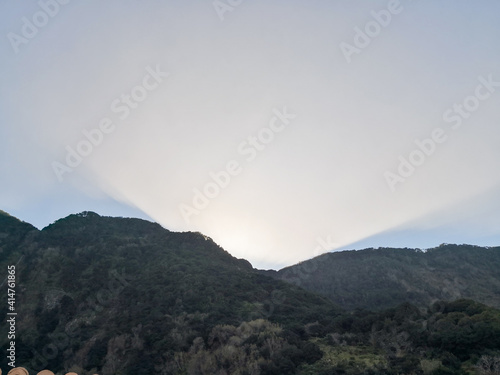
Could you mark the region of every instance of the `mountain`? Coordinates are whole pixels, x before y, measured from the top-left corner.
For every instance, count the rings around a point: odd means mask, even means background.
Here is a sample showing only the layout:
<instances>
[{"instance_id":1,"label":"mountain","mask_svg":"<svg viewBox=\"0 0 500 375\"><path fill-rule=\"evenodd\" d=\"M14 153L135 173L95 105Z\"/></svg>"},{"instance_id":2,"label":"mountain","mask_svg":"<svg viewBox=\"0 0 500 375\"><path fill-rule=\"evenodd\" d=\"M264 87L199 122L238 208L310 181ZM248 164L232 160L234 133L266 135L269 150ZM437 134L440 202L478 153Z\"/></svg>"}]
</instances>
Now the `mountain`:
<instances>
[{"instance_id":1,"label":"mountain","mask_svg":"<svg viewBox=\"0 0 500 375\"><path fill-rule=\"evenodd\" d=\"M306 324L333 318L340 314L340 309L327 299L286 283L261 275L245 260L234 258L207 237L199 233L173 233L156 224L137 219L103 217L91 212L83 212L57 221L40 231L9 216L2 217L2 246L6 244L0 259L0 269L7 270L7 266L16 264L15 310L18 314L16 329L17 363L38 371L44 368L59 370L73 368L97 371L101 374L152 374L160 370L166 373L212 366L203 362L208 349L215 350L230 332L240 344L242 352L235 352L242 368L258 368L293 373L296 367L320 356L318 347L299 338ZM7 316L9 306L6 301L0 305L0 315ZM262 357L261 351L273 350L273 356ZM8 366L3 355L1 369ZM7 329L5 321L1 332Z\"/></svg>"},{"instance_id":2,"label":"mountain","mask_svg":"<svg viewBox=\"0 0 500 375\"><path fill-rule=\"evenodd\" d=\"M154 223L137 219L104 217L92 212L84 212L61 219L41 230L1 212L0 217L0 270L4 270L4 291L1 301L0 343L7 354L0 357L0 368L4 371L14 366L27 368L30 375L47 368L59 375L73 370L76 374L125 375L159 374L164 375L236 375L427 374L464 374L494 373L496 364L500 364L500 310L471 300L437 301L425 308L405 302L395 307L375 312L364 310L346 311L324 296L264 274L245 260L235 258L203 234L190 232L180 233L171 232ZM392 258L395 267L402 258L416 256L414 251L392 250L392 255L373 250L369 259L364 252L348 252L342 257L352 257L352 273L358 263L358 275L375 261L382 265ZM436 249L434 264L449 261L447 248ZM476 267L486 272L495 267L491 259L484 259L483 265L477 263ZM461 248L463 258L476 259L475 248ZM344 291L343 299L353 300L358 292L351 286L350 294ZM320 263L311 268L309 262L306 269L313 273L324 271ZM473 287L488 294L482 281ZM376 284L371 290L379 294Z\"/></svg>"},{"instance_id":3,"label":"mountain","mask_svg":"<svg viewBox=\"0 0 500 375\"><path fill-rule=\"evenodd\" d=\"M8 254L12 254L18 250L23 240L31 233L35 233L39 230L30 224L23 222L16 218L1 210L0 211L0 260Z\"/></svg>"},{"instance_id":4,"label":"mountain","mask_svg":"<svg viewBox=\"0 0 500 375\"><path fill-rule=\"evenodd\" d=\"M472 299L494 307L500 308L500 247L482 247L467 245L456 245L444 244L436 248L426 250L382 248L328 253L278 271L265 271L264 274L298 285L306 289L326 296L341 307L350 310L362 308L376 310L394 307L402 303L408 302L420 307L426 307L438 300L451 301L462 298Z\"/></svg>"}]
</instances>

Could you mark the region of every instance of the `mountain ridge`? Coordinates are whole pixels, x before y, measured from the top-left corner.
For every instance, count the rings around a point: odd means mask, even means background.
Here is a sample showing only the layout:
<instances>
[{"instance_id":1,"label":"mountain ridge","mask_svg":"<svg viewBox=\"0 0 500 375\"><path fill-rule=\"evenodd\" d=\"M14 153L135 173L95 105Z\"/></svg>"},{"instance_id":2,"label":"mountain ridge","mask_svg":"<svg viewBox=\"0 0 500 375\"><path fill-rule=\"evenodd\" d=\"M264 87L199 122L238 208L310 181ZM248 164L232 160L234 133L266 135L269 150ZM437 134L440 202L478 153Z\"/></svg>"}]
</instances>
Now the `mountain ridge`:
<instances>
[{"instance_id":1,"label":"mountain ridge","mask_svg":"<svg viewBox=\"0 0 500 375\"><path fill-rule=\"evenodd\" d=\"M255 269L248 261L234 257L208 237L198 232L172 232L155 223L139 219L106 217L87 210L55 221L41 230L10 216L0 214L0 234L0 270L15 265L16 361L32 373L48 368L59 374L71 371L81 374L124 375L168 374L177 375L256 375L291 374L305 375L410 374L472 374L477 366L485 366L500 354L500 310L471 300L435 301L430 305L408 303L408 294L395 295L405 302L399 304L385 284L387 280L412 287L426 285L422 280L412 284L404 279L422 252L399 249L352 251L327 254L283 269L289 275L282 280L276 279L283 270L270 272ZM495 262L479 257L474 247L449 245L428 253L435 258L431 268L436 273L450 261L449 254L461 254L462 265L456 262L448 266L473 277L478 269L497 270ZM340 305L316 291L307 290L308 284L332 269L339 271L335 276L343 281L333 297L340 297ZM388 301L398 306L373 312L351 306L353 300L368 301L380 308ZM394 274L376 284L372 280L389 268ZM7 316L9 306L4 293L0 305L0 315ZM0 331L7 332L8 324L4 318L0 323ZM0 358L0 368L6 368L6 356ZM6 346L6 336L0 336L0 342ZM359 283L350 285L349 276Z\"/></svg>"},{"instance_id":2,"label":"mountain ridge","mask_svg":"<svg viewBox=\"0 0 500 375\"><path fill-rule=\"evenodd\" d=\"M208 342L213 330L226 325L237 327L244 322L250 324L249 331L274 336L283 345L301 353L305 350L319 353L317 348L296 337L304 325L339 315L341 310L326 298L286 283L259 274L248 261L235 258L209 238L199 233L188 232L178 233L169 231L156 224L144 220L104 217L91 212L85 212L60 219L40 231L33 231L0 257L0 269L19 263L16 269L16 308L19 313L17 346L25 348L37 348L38 354L51 347L56 337L64 337L64 344L53 358L42 354L43 360L37 361L29 351L19 351L18 359L38 371L44 367L59 370L69 361L75 366L86 369L99 369L104 374L113 374L116 368L126 368L133 374L143 358L153 358L167 367L174 366L174 356L187 354L195 339ZM140 331L141 338L133 348L123 348L122 337L134 338L132 329ZM295 359L286 365L292 368L307 360L301 355L283 352L283 357ZM280 367L278 359L263 359L262 366ZM6 301L0 305L0 313L8 314ZM76 338L72 336L73 326L77 326L80 333ZM152 362L142 373L150 373L154 371ZM190 366L187 358L183 366ZM167 359L161 353L170 353ZM256 366L252 359L250 366Z\"/></svg>"},{"instance_id":3,"label":"mountain ridge","mask_svg":"<svg viewBox=\"0 0 500 375\"><path fill-rule=\"evenodd\" d=\"M263 271L267 275L299 285L304 288L328 296L331 300L347 309L365 308L370 309L380 309L392 307L404 302L409 302L419 306L426 306L438 300L452 300L462 298L471 298L494 307L500 307L500 275L497 270L500 269L500 247L484 247L469 245L442 244L438 247L425 250L417 249L407 249L385 248L344 251L328 253L277 271Z\"/></svg>"}]
</instances>

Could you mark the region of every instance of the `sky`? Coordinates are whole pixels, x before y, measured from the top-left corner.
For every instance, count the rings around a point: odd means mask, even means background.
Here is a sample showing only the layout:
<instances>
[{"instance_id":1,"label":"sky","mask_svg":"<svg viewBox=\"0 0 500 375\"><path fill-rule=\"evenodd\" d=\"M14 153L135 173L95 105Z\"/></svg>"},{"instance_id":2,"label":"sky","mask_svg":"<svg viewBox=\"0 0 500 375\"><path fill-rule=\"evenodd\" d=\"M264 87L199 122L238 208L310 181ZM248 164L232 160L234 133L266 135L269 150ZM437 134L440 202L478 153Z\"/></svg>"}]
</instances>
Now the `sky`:
<instances>
[{"instance_id":1,"label":"sky","mask_svg":"<svg viewBox=\"0 0 500 375\"><path fill-rule=\"evenodd\" d=\"M5 1L0 4L0 209L41 228L74 212L93 211L106 216L136 217L155 221L171 231L202 231L234 256L249 260L254 267L279 269L329 251L382 247L430 248L443 243L466 243L487 246L500 245L500 148L497 143L500 135L500 26L498 1L432 0L370 1L336 0L106 1L42 0L21 2Z\"/></svg>"}]
</instances>

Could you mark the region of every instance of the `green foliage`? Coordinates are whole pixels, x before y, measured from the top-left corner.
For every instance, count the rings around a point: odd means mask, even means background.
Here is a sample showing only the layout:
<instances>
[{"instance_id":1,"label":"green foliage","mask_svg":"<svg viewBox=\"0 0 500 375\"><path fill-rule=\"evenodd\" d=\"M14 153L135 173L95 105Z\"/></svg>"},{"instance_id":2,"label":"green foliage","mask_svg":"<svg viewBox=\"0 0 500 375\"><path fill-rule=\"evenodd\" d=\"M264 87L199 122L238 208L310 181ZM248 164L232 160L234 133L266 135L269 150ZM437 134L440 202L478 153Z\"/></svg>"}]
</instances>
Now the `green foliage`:
<instances>
[{"instance_id":1,"label":"green foliage","mask_svg":"<svg viewBox=\"0 0 500 375\"><path fill-rule=\"evenodd\" d=\"M340 253L308 263L280 271L279 276L291 276L316 292L329 293L351 311L340 310L330 299L275 278L276 273L254 270L247 261L235 258L201 233L173 233L144 220L102 217L89 211L61 219L41 231L0 212L1 268L20 259L17 269L17 361L35 372L47 367L55 372L69 370L68 366L98 374L237 374L241 375L282 374L419 374L464 374L495 367L500 348L500 311L471 300L459 299L423 304L440 296L475 294L494 303L498 278L497 249L445 245L427 252L387 249ZM7 368L5 355L0 361L0 367ZM376 311L364 310L363 306L376 306ZM3 320L0 329L6 332L8 328ZM3 302L0 313L8 312Z\"/></svg>"},{"instance_id":2,"label":"green foliage","mask_svg":"<svg viewBox=\"0 0 500 375\"><path fill-rule=\"evenodd\" d=\"M20 249L27 246L32 240L38 231L35 227L30 224L21 221L0 210L0 264L2 268L8 264L15 264L22 255Z\"/></svg>"},{"instance_id":3,"label":"green foliage","mask_svg":"<svg viewBox=\"0 0 500 375\"><path fill-rule=\"evenodd\" d=\"M217 349L215 342L209 342L216 328L223 326L240 327L243 322L262 321L268 325L279 324L282 331L278 336L279 350L265 343L269 337L247 337L257 348L256 360L260 370L266 367L293 370L301 363L313 361L321 356L319 350L302 339L305 325L317 322L321 326L342 312L331 301L292 285L259 274L247 261L235 258L201 233L173 233L144 220L102 217L89 211L62 219L35 233L23 247L14 249L25 257L17 269L19 277L17 304L19 315L18 329L24 345L41 353L55 343L53 337L65 337L64 341L48 361L53 371L63 371L62 364L70 362L86 370L96 369L105 373L134 369L138 371L147 356L157 366L171 369L172 373L187 371L189 354L195 340L199 338L207 344L206 354L199 356L210 358ZM27 365L32 362L32 351L20 351L18 361ZM14 231L21 226L27 231L32 230L13 218ZM77 335L67 335L68 327L77 326ZM206 367L211 362L199 359ZM246 351L254 348L242 344ZM22 254L24 248L31 248L29 252ZM6 367L5 356L0 365Z\"/></svg>"},{"instance_id":4,"label":"green foliage","mask_svg":"<svg viewBox=\"0 0 500 375\"><path fill-rule=\"evenodd\" d=\"M482 247L467 245L454 245L444 244L436 248L427 250L382 248L328 253L277 272L262 271L270 276L299 285L306 289L326 296L338 305L349 310L360 308L378 310L394 307L407 301L420 308L424 308L437 300L451 301L461 298L473 299L500 309L500 247Z\"/></svg>"}]
</instances>

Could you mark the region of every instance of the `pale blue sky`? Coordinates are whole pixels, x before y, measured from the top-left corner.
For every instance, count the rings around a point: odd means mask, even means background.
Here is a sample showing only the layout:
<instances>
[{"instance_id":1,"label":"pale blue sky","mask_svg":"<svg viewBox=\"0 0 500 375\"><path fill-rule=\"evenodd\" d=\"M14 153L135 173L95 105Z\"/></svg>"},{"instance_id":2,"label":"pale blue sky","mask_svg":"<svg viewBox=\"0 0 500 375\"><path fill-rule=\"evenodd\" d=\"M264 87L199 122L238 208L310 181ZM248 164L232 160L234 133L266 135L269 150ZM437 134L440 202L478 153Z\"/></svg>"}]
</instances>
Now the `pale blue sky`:
<instances>
[{"instance_id":1,"label":"pale blue sky","mask_svg":"<svg viewBox=\"0 0 500 375\"><path fill-rule=\"evenodd\" d=\"M63 5L50 0L39 2L3 2L0 6L0 164L0 208L40 228L69 213L92 210L104 215L139 217L154 220L171 230L204 232L232 254L247 259L258 268L280 268L329 250L384 246L429 247L445 242L496 245L500 243L498 176L500 160L499 136L500 62L500 3L493 1L328 1L243 1L219 17L212 1L72 1ZM54 162L67 167L68 148L75 150L104 119L110 119L112 128L69 173L54 173ZM195 208L193 189L210 191L211 175L225 169L233 160L239 169L209 201ZM442 117L463 101L469 109L457 130ZM446 141L435 144L425 156L414 141L428 139L440 128ZM397 177L401 156L407 161L411 155L420 164L406 176ZM374 33L367 47L355 44L356 29ZM290 114L280 132L261 129L283 123L276 112ZM260 134L268 143L253 147L247 138ZM346 58L340 46L348 44L359 50ZM124 102L123 95L134 94L138 101ZM24 19L41 25L31 32ZM156 70L157 82L150 72Z\"/></svg>"}]
</instances>

